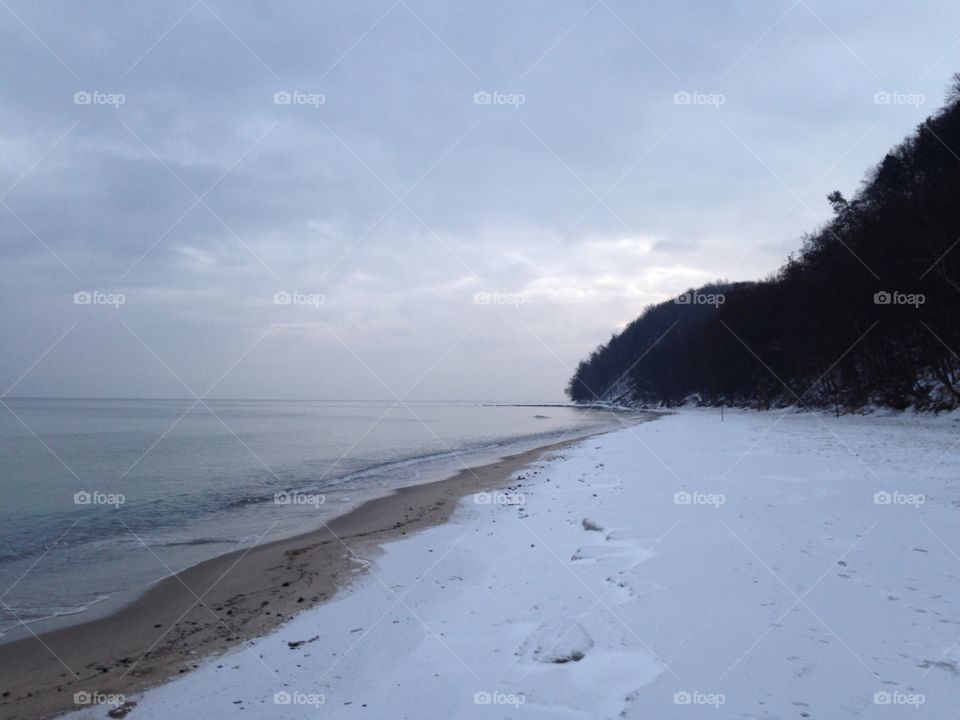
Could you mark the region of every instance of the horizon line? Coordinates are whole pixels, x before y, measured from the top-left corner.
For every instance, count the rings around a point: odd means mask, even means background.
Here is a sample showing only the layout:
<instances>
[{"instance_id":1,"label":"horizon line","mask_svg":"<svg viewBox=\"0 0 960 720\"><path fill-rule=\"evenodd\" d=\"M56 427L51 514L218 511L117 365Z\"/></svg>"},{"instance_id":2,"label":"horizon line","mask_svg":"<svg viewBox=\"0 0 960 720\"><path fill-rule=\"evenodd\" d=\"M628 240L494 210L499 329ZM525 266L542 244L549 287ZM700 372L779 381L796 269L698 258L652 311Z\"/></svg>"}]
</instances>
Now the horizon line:
<instances>
[{"instance_id":1,"label":"horizon line","mask_svg":"<svg viewBox=\"0 0 960 720\"><path fill-rule=\"evenodd\" d=\"M0 401L13 400L92 400L115 401L158 401L181 402L197 401L238 402L332 402L395 403L399 406L415 403L434 403L526 405L576 405L571 400L528 400L486 399L449 399L427 400L400 400L388 398L376 399L346 398L279 398L259 397L255 398L235 397L209 397L205 398L189 397L134 397L112 396L74 396L12 395L4 397L0 397Z\"/></svg>"}]
</instances>

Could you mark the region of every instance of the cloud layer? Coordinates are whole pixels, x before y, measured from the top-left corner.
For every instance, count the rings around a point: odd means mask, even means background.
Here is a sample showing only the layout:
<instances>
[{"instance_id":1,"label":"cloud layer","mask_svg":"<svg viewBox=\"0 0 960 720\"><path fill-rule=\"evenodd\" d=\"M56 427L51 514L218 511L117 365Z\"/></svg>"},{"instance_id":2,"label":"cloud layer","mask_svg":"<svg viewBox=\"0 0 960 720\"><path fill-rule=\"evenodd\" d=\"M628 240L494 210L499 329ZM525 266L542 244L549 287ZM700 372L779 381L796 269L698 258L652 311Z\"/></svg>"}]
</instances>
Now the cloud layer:
<instances>
[{"instance_id":1,"label":"cloud layer","mask_svg":"<svg viewBox=\"0 0 960 720\"><path fill-rule=\"evenodd\" d=\"M823 196L835 187L852 194L865 171L938 105L960 51L948 14L960 11L933 3L872 2L868 9L821 2L679 2L647 7L619 0L515 3L367 2L262 4L201 0L157 5L10 2L0 9L0 57L7 69L0 106L0 285L3 388L11 395L177 397L208 392L214 397L558 400L574 363L646 306L713 278L748 279L769 274L829 212ZM74 302L82 291L123 295L124 303Z\"/></svg>"}]
</instances>

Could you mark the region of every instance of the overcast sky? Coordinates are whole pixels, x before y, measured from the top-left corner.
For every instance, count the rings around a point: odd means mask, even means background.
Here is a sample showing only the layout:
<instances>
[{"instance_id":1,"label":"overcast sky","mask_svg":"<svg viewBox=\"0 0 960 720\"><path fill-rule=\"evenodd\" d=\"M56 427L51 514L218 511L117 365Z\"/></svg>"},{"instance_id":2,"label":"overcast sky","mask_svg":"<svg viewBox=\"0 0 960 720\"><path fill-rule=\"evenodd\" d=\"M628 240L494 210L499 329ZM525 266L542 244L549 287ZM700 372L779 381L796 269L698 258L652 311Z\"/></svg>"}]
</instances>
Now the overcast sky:
<instances>
[{"instance_id":1,"label":"overcast sky","mask_svg":"<svg viewBox=\"0 0 960 720\"><path fill-rule=\"evenodd\" d=\"M632 2L621 0L250 2L207 0L155 3L0 1L0 58L3 63L0 135L0 391L16 396L307 398L438 400L558 400L576 362L651 304L713 279L745 280L767 276L830 214L825 195L832 189L854 194L865 172L941 103L949 77L960 68L960 5L954 2L788 0Z\"/></svg>"}]
</instances>

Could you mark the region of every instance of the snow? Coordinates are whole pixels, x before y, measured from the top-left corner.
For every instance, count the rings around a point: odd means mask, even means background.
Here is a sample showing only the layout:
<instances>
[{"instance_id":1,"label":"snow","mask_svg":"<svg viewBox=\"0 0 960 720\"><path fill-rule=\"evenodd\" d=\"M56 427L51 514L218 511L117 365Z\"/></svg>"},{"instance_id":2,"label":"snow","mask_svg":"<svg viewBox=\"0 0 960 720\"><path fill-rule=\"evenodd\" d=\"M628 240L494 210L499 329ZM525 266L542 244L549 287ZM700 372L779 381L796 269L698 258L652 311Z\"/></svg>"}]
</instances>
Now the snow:
<instances>
[{"instance_id":1,"label":"snow","mask_svg":"<svg viewBox=\"0 0 960 720\"><path fill-rule=\"evenodd\" d=\"M686 409L658 420L583 441L519 474L509 490L475 502L465 498L449 523L389 544L349 591L296 617L273 633L141 696L129 718L441 718L916 718L953 716L960 702L960 629L957 416L834 417L810 413L725 411ZM320 638L291 650L287 642Z\"/></svg>"}]
</instances>

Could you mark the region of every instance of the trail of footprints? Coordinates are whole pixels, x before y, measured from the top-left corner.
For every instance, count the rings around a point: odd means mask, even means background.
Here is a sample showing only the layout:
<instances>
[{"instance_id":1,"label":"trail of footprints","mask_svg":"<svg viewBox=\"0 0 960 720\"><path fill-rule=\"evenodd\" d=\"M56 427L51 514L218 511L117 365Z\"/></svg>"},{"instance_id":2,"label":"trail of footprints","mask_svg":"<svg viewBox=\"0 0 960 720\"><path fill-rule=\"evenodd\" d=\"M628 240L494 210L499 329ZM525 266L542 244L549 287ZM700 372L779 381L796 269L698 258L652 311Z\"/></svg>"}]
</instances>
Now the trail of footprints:
<instances>
[{"instance_id":1,"label":"trail of footprints","mask_svg":"<svg viewBox=\"0 0 960 720\"><path fill-rule=\"evenodd\" d=\"M557 608L557 615L539 624L517 647L513 655L523 663L536 663L542 670L568 673L572 684L588 688L594 673L624 671L623 705L613 714L623 717L636 702L640 690L636 688L637 678L647 673L652 679L663 667L629 629L612 617L608 609L632 602L645 595L662 589L657 583L638 577L637 567L654 556L649 543L632 536L628 530L618 529L608 530L591 518L583 518L581 524L584 533L591 541L577 547L569 559L574 568L581 566L609 565L611 572L605 576L605 586L595 586L595 594L586 594L586 600L592 605L587 613L570 612L570 608ZM620 487L620 480L603 486L591 485L591 489L608 490ZM540 607L536 610L540 616L545 608Z\"/></svg>"}]
</instances>

